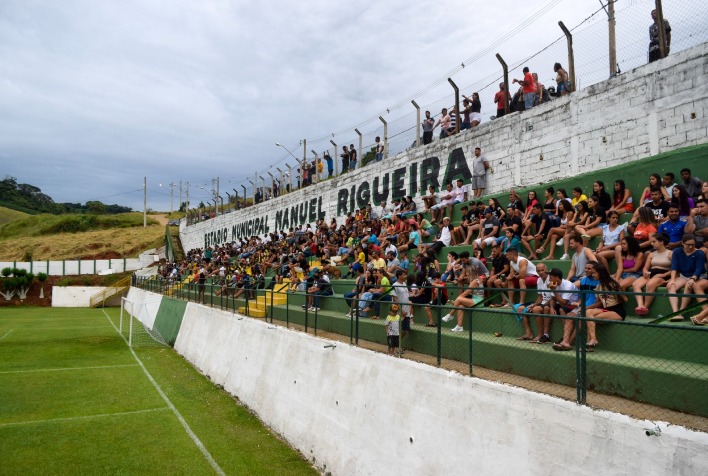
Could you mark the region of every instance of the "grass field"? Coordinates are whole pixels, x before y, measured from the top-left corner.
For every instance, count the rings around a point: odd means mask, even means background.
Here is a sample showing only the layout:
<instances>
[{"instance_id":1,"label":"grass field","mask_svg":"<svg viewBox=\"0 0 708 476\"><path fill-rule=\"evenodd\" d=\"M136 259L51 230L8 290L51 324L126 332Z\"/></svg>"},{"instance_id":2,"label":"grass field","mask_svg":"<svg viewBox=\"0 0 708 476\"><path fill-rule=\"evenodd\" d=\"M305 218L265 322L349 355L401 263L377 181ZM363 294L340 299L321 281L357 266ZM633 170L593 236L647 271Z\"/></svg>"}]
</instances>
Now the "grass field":
<instances>
[{"instance_id":1,"label":"grass field","mask_svg":"<svg viewBox=\"0 0 708 476\"><path fill-rule=\"evenodd\" d=\"M259 420L227 394L216 387L169 347L136 348L134 355L117 330L119 309L65 309L25 308L0 311L0 475L51 474L184 474L285 475L318 474L302 456L267 430Z\"/></svg>"}]
</instances>

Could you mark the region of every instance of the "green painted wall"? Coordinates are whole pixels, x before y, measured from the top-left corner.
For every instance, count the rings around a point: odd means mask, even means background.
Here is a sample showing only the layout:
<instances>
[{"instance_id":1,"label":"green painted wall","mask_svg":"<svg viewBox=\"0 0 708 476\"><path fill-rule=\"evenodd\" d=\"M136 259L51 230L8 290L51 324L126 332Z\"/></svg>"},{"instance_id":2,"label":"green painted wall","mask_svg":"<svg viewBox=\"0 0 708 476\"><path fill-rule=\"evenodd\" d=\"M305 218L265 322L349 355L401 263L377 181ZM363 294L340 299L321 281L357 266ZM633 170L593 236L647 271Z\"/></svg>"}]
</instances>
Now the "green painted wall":
<instances>
[{"instance_id":1,"label":"green painted wall","mask_svg":"<svg viewBox=\"0 0 708 476\"><path fill-rule=\"evenodd\" d=\"M167 297L163 297L155 320L154 327L170 346L174 346L182 321L186 308L188 302Z\"/></svg>"}]
</instances>

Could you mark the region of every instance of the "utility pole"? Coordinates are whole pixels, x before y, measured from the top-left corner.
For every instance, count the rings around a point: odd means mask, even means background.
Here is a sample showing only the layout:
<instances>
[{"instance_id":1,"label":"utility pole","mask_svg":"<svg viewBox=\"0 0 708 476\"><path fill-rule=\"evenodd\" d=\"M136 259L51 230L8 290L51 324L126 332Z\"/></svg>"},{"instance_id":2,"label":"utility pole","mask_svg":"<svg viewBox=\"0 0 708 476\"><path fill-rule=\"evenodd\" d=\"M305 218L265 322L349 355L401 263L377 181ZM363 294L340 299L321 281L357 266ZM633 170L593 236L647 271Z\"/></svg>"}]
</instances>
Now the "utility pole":
<instances>
[{"instance_id":1,"label":"utility pole","mask_svg":"<svg viewBox=\"0 0 708 476\"><path fill-rule=\"evenodd\" d=\"M147 194L146 181L146 177L144 177L144 182L143 186L144 190L144 228L146 227L147 221Z\"/></svg>"},{"instance_id":2,"label":"utility pole","mask_svg":"<svg viewBox=\"0 0 708 476\"><path fill-rule=\"evenodd\" d=\"M189 182L186 182L186 202L185 211L188 211L189 209L190 204L189 197Z\"/></svg>"},{"instance_id":3,"label":"utility pole","mask_svg":"<svg viewBox=\"0 0 708 476\"><path fill-rule=\"evenodd\" d=\"M609 50L610 72L610 77L614 77L617 73L616 45L615 34L615 21L614 0L608 0L608 20L609 42Z\"/></svg>"}]
</instances>

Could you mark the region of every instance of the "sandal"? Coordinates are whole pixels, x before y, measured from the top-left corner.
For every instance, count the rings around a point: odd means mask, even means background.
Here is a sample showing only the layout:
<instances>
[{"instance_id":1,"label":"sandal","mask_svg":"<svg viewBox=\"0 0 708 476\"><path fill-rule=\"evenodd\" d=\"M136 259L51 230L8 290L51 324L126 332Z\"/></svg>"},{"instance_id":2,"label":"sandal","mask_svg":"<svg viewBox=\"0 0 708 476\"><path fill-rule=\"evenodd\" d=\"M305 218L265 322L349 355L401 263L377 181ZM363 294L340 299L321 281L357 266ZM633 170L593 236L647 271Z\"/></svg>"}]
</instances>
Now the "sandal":
<instances>
[{"instance_id":1,"label":"sandal","mask_svg":"<svg viewBox=\"0 0 708 476\"><path fill-rule=\"evenodd\" d=\"M573 349L571 348L573 347L564 345L561 343L555 343L557 344L553 344L552 348L556 351L569 351Z\"/></svg>"},{"instance_id":2,"label":"sandal","mask_svg":"<svg viewBox=\"0 0 708 476\"><path fill-rule=\"evenodd\" d=\"M698 316L693 316L692 318L691 316L691 321L694 325L701 326L708 324L705 320L700 320L696 317Z\"/></svg>"},{"instance_id":3,"label":"sandal","mask_svg":"<svg viewBox=\"0 0 708 476\"><path fill-rule=\"evenodd\" d=\"M525 336L521 336L517 338L516 339L516 340L521 341L529 341L533 339L533 337L526 336L524 335Z\"/></svg>"},{"instance_id":4,"label":"sandal","mask_svg":"<svg viewBox=\"0 0 708 476\"><path fill-rule=\"evenodd\" d=\"M680 315L678 315L673 317L672 317L668 320L671 322L681 322L685 321L685 320L684 316Z\"/></svg>"},{"instance_id":5,"label":"sandal","mask_svg":"<svg viewBox=\"0 0 708 476\"><path fill-rule=\"evenodd\" d=\"M648 314L649 310L648 308L641 306L635 308L635 314L639 316L643 316L647 314Z\"/></svg>"},{"instance_id":6,"label":"sandal","mask_svg":"<svg viewBox=\"0 0 708 476\"><path fill-rule=\"evenodd\" d=\"M587 344L586 342L586 347L589 348L595 348L599 346L599 342L588 342Z\"/></svg>"},{"instance_id":7,"label":"sandal","mask_svg":"<svg viewBox=\"0 0 708 476\"><path fill-rule=\"evenodd\" d=\"M425 328L426 327L434 328L438 326L437 325L433 323L429 323L425 324Z\"/></svg>"},{"instance_id":8,"label":"sandal","mask_svg":"<svg viewBox=\"0 0 708 476\"><path fill-rule=\"evenodd\" d=\"M544 252L545 250L546 249L543 246L541 247L536 250L537 255L538 254L540 254Z\"/></svg>"}]
</instances>

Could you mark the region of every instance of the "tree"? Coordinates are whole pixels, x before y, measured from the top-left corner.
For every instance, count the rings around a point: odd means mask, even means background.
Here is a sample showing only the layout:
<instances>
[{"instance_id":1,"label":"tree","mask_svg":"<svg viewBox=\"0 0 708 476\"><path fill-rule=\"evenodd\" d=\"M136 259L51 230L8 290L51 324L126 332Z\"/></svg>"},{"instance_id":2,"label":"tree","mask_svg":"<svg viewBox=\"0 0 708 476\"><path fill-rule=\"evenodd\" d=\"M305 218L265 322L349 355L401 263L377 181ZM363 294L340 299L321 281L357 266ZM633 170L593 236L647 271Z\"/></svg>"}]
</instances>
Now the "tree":
<instances>
[{"instance_id":1,"label":"tree","mask_svg":"<svg viewBox=\"0 0 708 476\"><path fill-rule=\"evenodd\" d=\"M89 212L93 214L104 214L106 211L106 207L102 202L98 201L87 201L86 203L86 207Z\"/></svg>"},{"instance_id":2,"label":"tree","mask_svg":"<svg viewBox=\"0 0 708 476\"><path fill-rule=\"evenodd\" d=\"M41 286L40 291L40 299L44 299L43 286L44 282L48 279L48 274L39 272L37 276L38 281L39 281Z\"/></svg>"}]
</instances>

